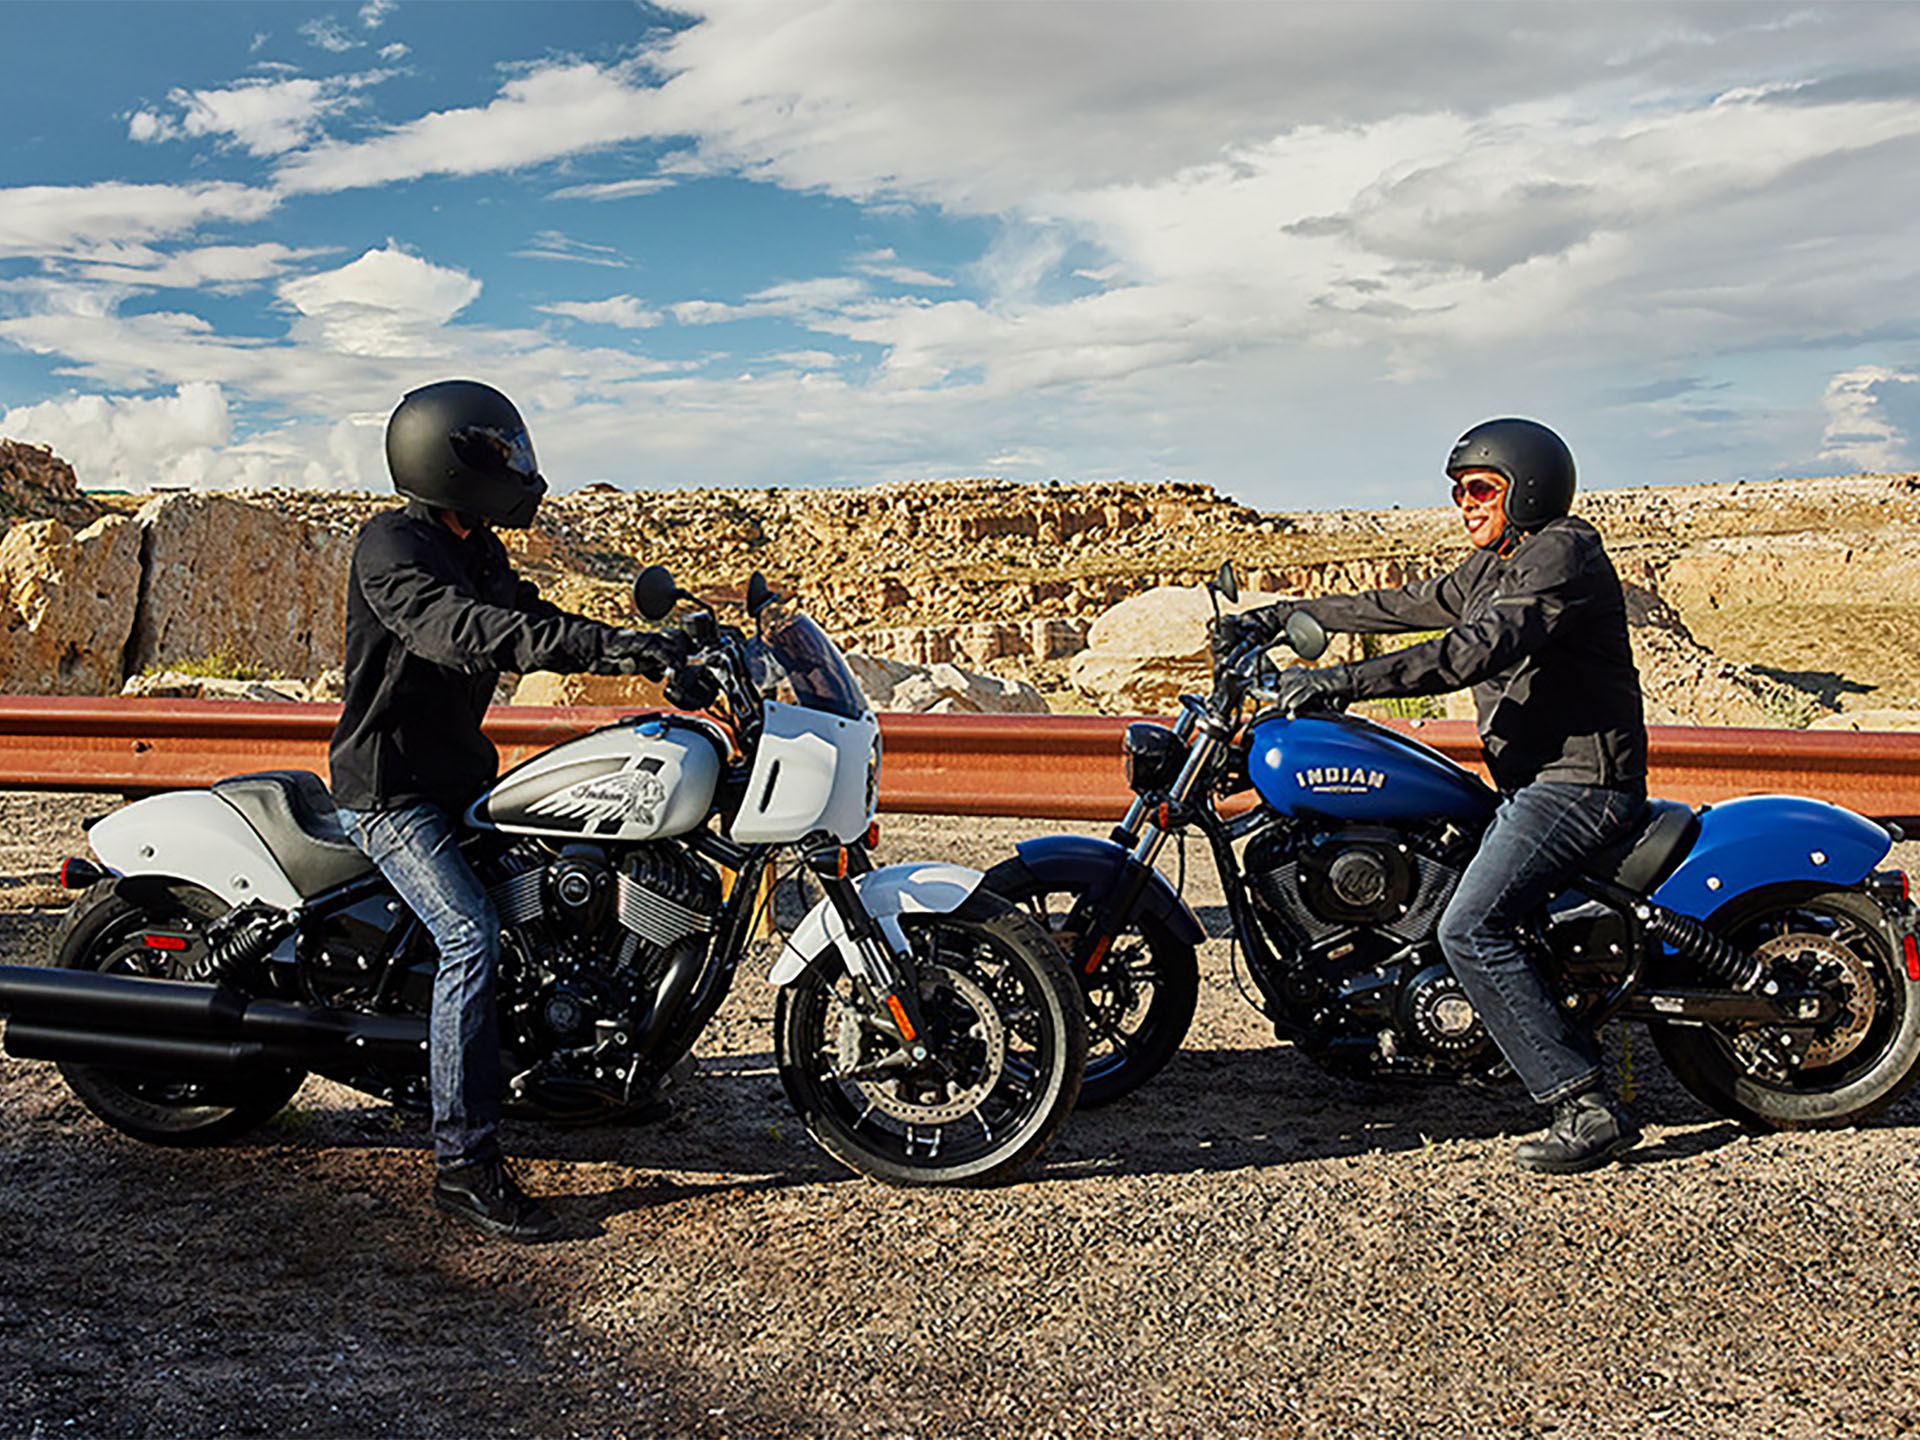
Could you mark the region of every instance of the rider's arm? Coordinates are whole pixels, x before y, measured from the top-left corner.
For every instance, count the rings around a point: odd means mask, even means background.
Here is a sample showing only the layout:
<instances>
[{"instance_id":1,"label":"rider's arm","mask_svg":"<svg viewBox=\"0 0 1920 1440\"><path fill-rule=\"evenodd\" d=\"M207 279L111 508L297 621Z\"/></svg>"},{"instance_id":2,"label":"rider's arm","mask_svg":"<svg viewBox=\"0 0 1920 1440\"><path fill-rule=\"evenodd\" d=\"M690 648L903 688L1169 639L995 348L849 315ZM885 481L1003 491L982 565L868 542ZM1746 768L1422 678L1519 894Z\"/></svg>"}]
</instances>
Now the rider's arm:
<instances>
[{"instance_id":1,"label":"rider's arm","mask_svg":"<svg viewBox=\"0 0 1920 1440\"><path fill-rule=\"evenodd\" d=\"M1504 671L1541 648L1570 621L1594 603L1594 571L1583 540L1575 532L1550 529L1529 537L1507 562L1485 602L1468 606L1469 614L1428 642L1347 666L1355 698L1442 693L1474 685Z\"/></svg>"},{"instance_id":2,"label":"rider's arm","mask_svg":"<svg viewBox=\"0 0 1920 1440\"><path fill-rule=\"evenodd\" d=\"M603 639L611 630L598 622L566 614L536 598L535 611L485 603L473 595L469 583L440 547L410 543L405 535L388 533L366 539L355 561L355 580L375 617L413 653L437 665L463 672L552 670L567 673L591 669L599 662Z\"/></svg>"},{"instance_id":3,"label":"rider's arm","mask_svg":"<svg viewBox=\"0 0 1920 1440\"><path fill-rule=\"evenodd\" d=\"M1465 587L1461 574L1476 564L1477 556L1452 572L1401 587L1377 589L1352 595L1325 596L1289 608L1307 609L1328 631L1351 633L1388 633L1440 629L1456 624L1464 609Z\"/></svg>"}]
</instances>

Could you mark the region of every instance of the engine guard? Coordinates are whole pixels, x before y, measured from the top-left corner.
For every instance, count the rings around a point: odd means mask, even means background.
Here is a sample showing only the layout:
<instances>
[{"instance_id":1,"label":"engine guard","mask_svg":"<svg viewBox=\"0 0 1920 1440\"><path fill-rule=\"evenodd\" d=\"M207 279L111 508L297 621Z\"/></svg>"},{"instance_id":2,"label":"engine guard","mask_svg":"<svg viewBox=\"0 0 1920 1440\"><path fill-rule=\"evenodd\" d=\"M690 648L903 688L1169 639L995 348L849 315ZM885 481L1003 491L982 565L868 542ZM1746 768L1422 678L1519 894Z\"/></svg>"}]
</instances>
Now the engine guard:
<instances>
[{"instance_id":1,"label":"engine guard","mask_svg":"<svg viewBox=\"0 0 1920 1440\"><path fill-rule=\"evenodd\" d=\"M854 877L852 882L862 902L897 953L909 949L899 916L910 913L949 913L963 907L984 880L983 872L948 863L922 862L883 867ZM831 949L836 950L852 973L868 977L868 964L829 901L822 899L791 932L771 972L770 983L781 987L794 981Z\"/></svg>"}]
</instances>

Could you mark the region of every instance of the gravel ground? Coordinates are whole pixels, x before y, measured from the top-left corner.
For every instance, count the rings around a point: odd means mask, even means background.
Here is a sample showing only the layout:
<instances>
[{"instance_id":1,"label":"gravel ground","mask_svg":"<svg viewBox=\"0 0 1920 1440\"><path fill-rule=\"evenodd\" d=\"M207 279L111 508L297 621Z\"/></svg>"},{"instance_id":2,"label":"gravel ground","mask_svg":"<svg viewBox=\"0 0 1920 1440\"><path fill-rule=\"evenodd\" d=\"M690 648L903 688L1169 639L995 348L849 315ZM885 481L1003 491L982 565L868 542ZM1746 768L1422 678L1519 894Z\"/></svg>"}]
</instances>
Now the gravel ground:
<instances>
[{"instance_id":1,"label":"gravel ground","mask_svg":"<svg viewBox=\"0 0 1920 1440\"><path fill-rule=\"evenodd\" d=\"M847 1436L1893 1436L1920 1432L1919 1099L1861 1131L1752 1136L1706 1112L1671 1083L1641 1033L1613 1064L1631 1064L1649 1137L1628 1163L1570 1180L1517 1174L1506 1154L1538 1117L1515 1091L1371 1090L1327 1077L1268 1034L1229 980L1224 942L1213 941L1189 1046L1156 1084L1115 1108L1078 1116L1032 1178L994 1191L904 1192L846 1176L813 1147L788 1110L772 1068L765 958L741 977L674 1119L655 1127L574 1131L515 1127L508 1144L579 1238L533 1251L475 1241L437 1220L427 1199L429 1155L420 1126L328 1082L310 1081L287 1112L243 1145L189 1153L144 1147L106 1131L71 1099L50 1067L0 1058L0 1434L129 1436L225 1434ZM38 954L56 912L27 907L98 797L0 796L1 940L8 961ZM884 825L887 854L991 861L1032 824L894 817ZM1213 929L1223 928L1219 893L1197 865L1190 894Z\"/></svg>"}]
</instances>

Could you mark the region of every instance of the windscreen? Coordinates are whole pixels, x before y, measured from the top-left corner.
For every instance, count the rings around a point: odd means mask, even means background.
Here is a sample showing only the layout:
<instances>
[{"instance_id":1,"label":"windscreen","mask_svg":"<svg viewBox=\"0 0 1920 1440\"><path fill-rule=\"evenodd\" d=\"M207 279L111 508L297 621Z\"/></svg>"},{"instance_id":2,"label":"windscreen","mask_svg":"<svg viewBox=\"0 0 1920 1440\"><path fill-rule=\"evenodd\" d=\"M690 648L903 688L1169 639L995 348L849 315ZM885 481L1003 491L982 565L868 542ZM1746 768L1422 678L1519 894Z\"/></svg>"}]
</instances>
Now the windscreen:
<instances>
[{"instance_id":1,"label":"windscreen","mask_svg":"<svg viewBox=\"0 0 1920 1440\"><path fill-rule=\"evenodd\" d=\"M755 679L764 697L853 719L866 714L870 708L839 647L806 615L786 610L776 601L761 611L758 636L750 645L750 656Z\"/></svg>"}]
</instances>

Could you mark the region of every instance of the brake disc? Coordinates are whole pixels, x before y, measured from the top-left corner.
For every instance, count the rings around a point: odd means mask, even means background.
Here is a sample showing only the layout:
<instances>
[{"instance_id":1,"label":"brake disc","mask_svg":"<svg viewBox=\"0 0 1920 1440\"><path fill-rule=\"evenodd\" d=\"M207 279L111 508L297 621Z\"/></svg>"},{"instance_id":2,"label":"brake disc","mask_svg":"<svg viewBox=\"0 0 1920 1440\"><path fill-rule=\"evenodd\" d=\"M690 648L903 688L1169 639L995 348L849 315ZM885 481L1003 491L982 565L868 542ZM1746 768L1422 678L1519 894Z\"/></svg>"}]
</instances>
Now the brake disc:
<instances>
[{"instance_id":1,"label":"brake disc","mask_svg":"<svg viewBox=\"0 0 1920 1440\"><path fill-rule=\"evenodd\" d=\"M1858 1048L1878 1013L1879 1001L1870 964L1845 944L1829 936L1809 933L1787 933L1765 943L1754 952L1756 958L1769 968L1782 961L1782 971L1801 975L1832 992L1842 1008L1841 1016L1813 1037L1801 1062L1801 1069L1819 1068L1842 1060Z\"/></svg>"},{"instance_id":2,"label":"brake disc","mask_svg":"<svg viewBox=\"0 0 1920 1440\"><path fill-rule=\"evenodd\" d=\"M876 1111L909 1125L940 1125L974 1114L1003 1077L1007 1053L1006 1025L987 991L972 977L942 965L923 967L923 980L932 980L935 991L927 1010L938 1005L948 1013L948 1021L940 1027L949 1037L971 1037L982 1052L971 1076L958 1078L923 1067L890 1076L867 1074L851 1082ZM862 1039L860 1016L849 1006L841 1014L839 1045L843 1055L859 1055ZM964 1014L971 1014L971 1023L953 1024Z\"/></svg>"}]
</instances>

